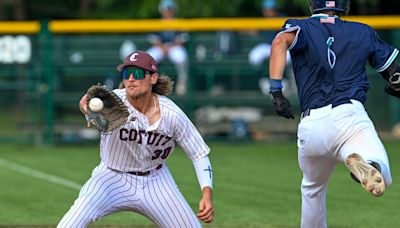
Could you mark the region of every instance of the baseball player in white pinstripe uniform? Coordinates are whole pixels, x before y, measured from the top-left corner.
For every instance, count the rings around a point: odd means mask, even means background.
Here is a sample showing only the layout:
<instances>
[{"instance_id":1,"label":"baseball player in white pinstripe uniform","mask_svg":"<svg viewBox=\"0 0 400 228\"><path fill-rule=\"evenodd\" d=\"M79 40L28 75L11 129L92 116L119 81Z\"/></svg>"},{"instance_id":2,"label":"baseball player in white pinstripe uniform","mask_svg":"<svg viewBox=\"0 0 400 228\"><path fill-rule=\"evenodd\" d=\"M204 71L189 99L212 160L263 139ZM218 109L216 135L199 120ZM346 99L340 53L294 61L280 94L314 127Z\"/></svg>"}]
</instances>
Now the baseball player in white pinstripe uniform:
<instances>
[{"instance_id":1,"label":"baseball player in white pinstripe uniform","mask_svg":"<svg viewBox=\"0 0 400 228\"><path fill-rule=\"evenodd\" d=\"M125 88L113 90L124 102L131 114L126 123L112 132L101 134L100 145L101 162L93 171L90 179L85 183L73 205L60 221L57 227L85 227L89 224L109 214L120 211L133 211L143 215L160 227L201 227L200 220L206 223L212 222L214 218L214 211L212 203L212 169L208 155L210 150L193 124L180 108L172 101L165 96L172 91L172 82L169 77L159 74L155 60L148 53L141 51L136 51L128 56L117 69L121 72ZM199 204L199 212L196 216L182 195L165 163L166 158L171 155L175 147L175 142L179 145L193 163L202 192L202 197ZM86 95L80 100L80 108L86 114Z\"/></svg>"}]
</instances>

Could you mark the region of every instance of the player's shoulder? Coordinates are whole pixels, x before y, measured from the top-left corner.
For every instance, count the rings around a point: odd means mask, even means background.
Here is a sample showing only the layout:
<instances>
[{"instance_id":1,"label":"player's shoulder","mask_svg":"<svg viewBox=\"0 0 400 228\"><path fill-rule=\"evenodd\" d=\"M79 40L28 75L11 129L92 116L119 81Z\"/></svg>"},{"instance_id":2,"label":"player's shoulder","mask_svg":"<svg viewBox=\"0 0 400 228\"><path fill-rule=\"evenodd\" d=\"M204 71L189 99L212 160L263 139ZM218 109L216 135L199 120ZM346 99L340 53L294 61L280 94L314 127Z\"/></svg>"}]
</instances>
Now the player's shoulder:
<instances>
[{"instance_id":1,"label":"player's shoulder","mask_svg":"<svg viewBox=\"0 0 400 228\"><path fill-rule=\"evenodd\" d=\"M305 20L307 19L304 18L290 18L286 19L286 22L299 23L300 23Z\"/></svg>"},{"instance_id":2,"label":"player's shoulder","mask_svg":"<svg viewBox=\"0 0 400 228\"><path fill-rule=\"evenodd\" d=\"M305 20L307 19L305 19L290 18L286 20L282 27L282 30L286 31L290 30L299 29L305 26L307 22Z\"/></svg>"},{"instance_id":3,"label":"player's shoulder","mask_svg":"<svg viewBox=\"0 0 400 228\"><path fill-rule=\"evenodd\" d=\"M355 27L361 29L369 30L373 30L374 29L370 26L366 24L360 22L352 21L345 20L341 20L341 21L349 26Z\"/></svg>"},{"instance_id":4,"label":"player's shoulder","mask_svg":"<svg viewBox=\"0 0 400 228\"><path fill-rule=\"evenodd\" d=\"M166 96L161 95L157 95L159 102L159 104L164 112L169 114L168 115L168 116L173 117L178 117L185 116L185 114L182 110L176 103Z\"/></svg>"},{"instance_id":5,"label":"player's shoulder","mask_svg":"<svg viewBox=\"0 0 400 228\"><path fill-rule=\"evenodd\" d=\"M298 19L294 18L290 18L286 20L284 24L287 25L293 25L291 26L295 25L299 25L303 24L305 19Z\"/></svg>"},{"instance_id":6,"label":"player's shoulder","mask_svg":"<svg viewBox=\"0 0 400 228\"><path fill-rule=\"evenodd\" d=\"M121 98L125 96L126 96L125 89L123 88L121 89L114 89L113 91L117 96Z\"/></svg>"}]
</instances>

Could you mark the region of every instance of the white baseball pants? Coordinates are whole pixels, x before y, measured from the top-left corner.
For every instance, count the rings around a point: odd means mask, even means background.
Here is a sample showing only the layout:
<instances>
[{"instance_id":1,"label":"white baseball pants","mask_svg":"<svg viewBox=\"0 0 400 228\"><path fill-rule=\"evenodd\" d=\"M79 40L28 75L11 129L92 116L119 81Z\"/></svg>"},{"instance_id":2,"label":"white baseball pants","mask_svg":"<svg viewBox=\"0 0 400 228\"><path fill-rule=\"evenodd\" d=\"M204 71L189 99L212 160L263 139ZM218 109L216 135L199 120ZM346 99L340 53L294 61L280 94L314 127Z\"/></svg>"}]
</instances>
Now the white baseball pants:
<instances>
[{"instance_id":1,"label":"white baseball pants","mask_svg":"<svg viewBox=\"0 0 400 228\"><path fill-rule=\"evenodd\" d=\"M151 171L149 176L138 176L126 173L114 171L107 168L102 163L94 169L91 178L85 183L73 205L60 221L57 228L77 228L84 227L107 215L120 211L132 211L143 215L155 223L158 227L201 227L200 223L193 211L179 190L170 172L164 163L162 169Z\"/></svg>"},{"instance_id":2,"label":"white baseball pants","mask_svg":"<svg viewBox=\"0 0 400 228\"><path fill-rule=\"evenodd\" d=\"M169 49L169 50L167 54L169 60L174 64L183 64L187 63L188 59L188 54L185 48L181 46L174 46ZM148 53L158 62L162 61L165 57L165 53L160 47L154 46L145 51Z\"/></svg>"},{"instance_id":3,"label":"white baseball pants","mask_svg":"<svg viewBox=\"0 0 400 228\"><path fill-rule=\"evenodd\" d=\"M303 172L303 177L301 185L302 201L302 211L301 228L326 228L326 194L328 181L336 165L341 162L344 162L350 154L356 153L362 156L364 160L377 162L381 166L381 170L386 186L390 185L392 181L390 170L389 161L384 147L378 136L373 124L363 106L359 101L351 100L352 103L340 105L334 108L330 105L320 108L311 110L310 115L302 119L298 127L298 159L300 167Z\"/></svg>"}]
</instances>

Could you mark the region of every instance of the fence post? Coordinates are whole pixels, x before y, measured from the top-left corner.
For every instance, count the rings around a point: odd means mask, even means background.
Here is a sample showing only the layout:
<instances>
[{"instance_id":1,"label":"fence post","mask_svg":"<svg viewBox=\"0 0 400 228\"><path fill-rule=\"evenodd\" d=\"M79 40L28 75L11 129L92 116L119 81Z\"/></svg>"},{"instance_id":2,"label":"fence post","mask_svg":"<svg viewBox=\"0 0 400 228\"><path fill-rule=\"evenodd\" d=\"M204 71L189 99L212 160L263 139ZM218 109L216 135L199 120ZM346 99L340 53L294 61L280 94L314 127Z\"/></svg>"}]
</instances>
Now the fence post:
<instances>
[{"instance_id":1,"label":"fence post","mask_svg":"<svg viewBox=\"0 0 400 228\"><path fill-rule=\"evenodd\" d=\"M48 25L48 21L41 21L40 41L43 46L42 66L43 76L42 82L43 88L44 125L43 138L43 143L48 144L53 144L54 134L53 130L54 126L54 102L53 97L54 93L53 67L52 56L52 35L49 30Z\"/></svg>"}]
</instances>

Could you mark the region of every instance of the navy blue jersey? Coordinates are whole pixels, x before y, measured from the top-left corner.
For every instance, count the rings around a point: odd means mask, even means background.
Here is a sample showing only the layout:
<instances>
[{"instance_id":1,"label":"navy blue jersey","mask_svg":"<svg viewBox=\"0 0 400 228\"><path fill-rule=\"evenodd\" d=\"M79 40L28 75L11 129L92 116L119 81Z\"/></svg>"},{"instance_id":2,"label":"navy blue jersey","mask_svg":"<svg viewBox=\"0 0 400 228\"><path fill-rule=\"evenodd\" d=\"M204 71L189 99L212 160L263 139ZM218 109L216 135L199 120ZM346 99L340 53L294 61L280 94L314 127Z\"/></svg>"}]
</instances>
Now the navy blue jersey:
<instances>
[{"instance_id":1,"label":"navy blue jersey","mask_svg":"<svg viewBox=\"0 0 400 228\"><path fill-rule=\"evenodd\" d=\"M377 33L369 26L365 24L341 20L337 17L329 17L324 14L316 14L309 18L305 19L290 19L286 21L280 33L285 32L297 31L295 39L289 48L293 65L300 102L301 111L308 109L317 108L332 104L338 103L343 100L355 99L363 103L366 101L366 94L370 86L366 71L366 64L367 62L379 72L384 71L395 59L398 53L398 50L379 39Z\"/></svg>"}]
</instances>

